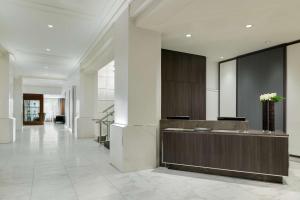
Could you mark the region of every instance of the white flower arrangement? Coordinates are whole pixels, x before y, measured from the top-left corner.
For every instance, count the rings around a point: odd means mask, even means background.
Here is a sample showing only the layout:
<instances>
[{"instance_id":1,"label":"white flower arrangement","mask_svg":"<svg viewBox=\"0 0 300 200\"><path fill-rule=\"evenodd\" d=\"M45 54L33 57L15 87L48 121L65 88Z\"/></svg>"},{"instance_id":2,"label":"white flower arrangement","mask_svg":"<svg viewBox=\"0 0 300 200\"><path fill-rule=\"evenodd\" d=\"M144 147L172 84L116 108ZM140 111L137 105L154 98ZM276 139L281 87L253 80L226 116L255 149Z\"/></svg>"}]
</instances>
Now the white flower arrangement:
<instances>
[{"instance_id":1,"label":"white flower arrangement","mask_svg":"<svg viewBox=\"0 0 300 200\"><path fill-rule=\"evenodd\" d=\"M267 94L263 94L260 96L260 100L261 102L265 101L269 101L278 102L284 99L283 98L283 97L277 95L277 93L265 93Z\"/></svg>"}]
</instances>

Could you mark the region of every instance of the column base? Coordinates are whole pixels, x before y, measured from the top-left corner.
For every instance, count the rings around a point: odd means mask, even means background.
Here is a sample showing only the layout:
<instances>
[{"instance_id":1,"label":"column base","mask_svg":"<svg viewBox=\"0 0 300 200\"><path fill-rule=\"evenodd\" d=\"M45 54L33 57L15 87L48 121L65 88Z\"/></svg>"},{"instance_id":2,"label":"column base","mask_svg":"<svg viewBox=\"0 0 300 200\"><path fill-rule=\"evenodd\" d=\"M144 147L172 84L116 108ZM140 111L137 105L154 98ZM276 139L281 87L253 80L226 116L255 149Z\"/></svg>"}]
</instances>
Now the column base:
<instances>
[{"instance_id":1,"label":"column base","mask_svg":"<svg viewBox=\"0 0 300 200\"><path fill-rule=\"evenodd\" d=\"M157 126L125 126L114 124L111 125L110 142L110 155L111 163L122 172L127 172L140 170L147 169L152 169L157 167Z\"/></svg>"},{"instance_id":2,"label":"column base","mask_svg":"<svg viewBox=\"0 0 300 200\"><path fill-rule=\"evenodd\" d=\"M16 122L15 118L0 118L0 125L1 129L0 136L0 143L4 144L9 143L10 143L14 142L16 137L15 130Z\"/></svg>"},{"instance_id":3,"label":"column base","mask_svg":"<svg viewBox=\"0 0 300 200\"><path fill-rule=\"evenodd\" d=\"M95 132L95 123L92 119L94 118L92 117L81 117L77 118L77 127L76 132L77 138L94 138L96 137Z\"/></svg>"}]
</instances>

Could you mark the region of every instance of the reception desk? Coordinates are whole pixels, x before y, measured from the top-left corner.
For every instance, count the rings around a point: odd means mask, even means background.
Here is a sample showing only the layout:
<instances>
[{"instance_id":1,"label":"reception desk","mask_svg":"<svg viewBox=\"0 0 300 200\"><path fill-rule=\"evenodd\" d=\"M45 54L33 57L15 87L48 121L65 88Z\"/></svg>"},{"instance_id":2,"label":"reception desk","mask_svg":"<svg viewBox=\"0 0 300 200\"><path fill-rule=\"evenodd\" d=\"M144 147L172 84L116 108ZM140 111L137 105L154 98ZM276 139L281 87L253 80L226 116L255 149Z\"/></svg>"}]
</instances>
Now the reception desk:
<instances>
[{"instance_id":1,"label":"reception desk","mask_svg":"<svg viewBox=\"0 0 300 200\"><path fill-rule=\"evenodd\" d=\"M239 124L245 129L214 129L210 127L211 130L203 131L198 131L193 128L165 127L161 129L161 163L169 168L192 171L196 171L213 174L230 176L276 182L282 182L282 177L288 175L289 162L288 147L288 135L282 132L265 133L261 131L247 130L247 126ZM216 120L215 124L221 125ZM182 122L186 124L191 122ZM225 127L231 125L225 124Z\"/></svg>"}]
</instances>

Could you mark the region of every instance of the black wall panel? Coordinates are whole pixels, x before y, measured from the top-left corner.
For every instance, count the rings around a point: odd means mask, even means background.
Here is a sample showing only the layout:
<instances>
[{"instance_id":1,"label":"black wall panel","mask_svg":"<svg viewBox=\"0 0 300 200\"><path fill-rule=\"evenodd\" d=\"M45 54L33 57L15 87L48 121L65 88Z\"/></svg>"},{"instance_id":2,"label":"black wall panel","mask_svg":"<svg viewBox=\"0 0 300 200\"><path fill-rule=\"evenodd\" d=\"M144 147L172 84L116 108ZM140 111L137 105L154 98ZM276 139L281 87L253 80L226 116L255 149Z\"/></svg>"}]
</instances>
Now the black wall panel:
<instances>
[{"instance_id":1,"label":"black wall panel","mask_svg":"<svg viewBox=\"0 0 300 200\"><path fill-rule=\"evenodd\" d=\"M252 54L237 58L237 115L240 117L245 117L249 120L249 124L251 129L262 129L262 111L261 104L259 100L259 96L264 93L276 92L280 95L284 96L285 92L285 47L280 47ZM276 117L275 121L276 129L279 130L284 130L284 112L283 103L276 103L275 112Z\"/></svg>"}]
</instances>

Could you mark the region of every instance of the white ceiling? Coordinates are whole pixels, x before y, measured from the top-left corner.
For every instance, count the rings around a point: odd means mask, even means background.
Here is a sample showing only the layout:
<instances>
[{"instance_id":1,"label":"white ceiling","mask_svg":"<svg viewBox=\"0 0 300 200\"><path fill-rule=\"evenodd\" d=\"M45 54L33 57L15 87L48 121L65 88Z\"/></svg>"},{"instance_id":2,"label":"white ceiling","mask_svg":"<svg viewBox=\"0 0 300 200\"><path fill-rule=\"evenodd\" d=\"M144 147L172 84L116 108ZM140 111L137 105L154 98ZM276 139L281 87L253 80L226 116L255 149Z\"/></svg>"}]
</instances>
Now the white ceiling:
<instances>
[{"instance_id":1,"label":"white ceiling","mask_svg":"<svg viewBox=\"0 0 300 200\"><path fill-rule=\"evenodd\" d=\"M51 87L57 87L61 88L61 87L65 82L64 80L54 79L38 78L24 77L22 81L23 81L23 85L30 86L34 86Z\"/></svg>"},{"instance_id":2,"label":"white ceiling","mask_svg":"<svg viewBox=\"0 0 300 200\"><path fill-rule=\"evenodd\" d=\"M226 59L257 50L287 42L300 39L300 28L299 24L300 18L300 0L251 0L247 1L237 0L163 0L161 1L155 1L151 9L139 16L136 22L138 26L157 31L162 32L163 36L162 44L164 48L203 55L214 61L220 61L221 55ZM254 25L249 29L244 28L248 24ZM188 33L192 34L191 38L184 37Z\"/></svg>"},{"instance_id":3,"label":"white ceiling","mask_svg":"<svg viewBox=\"0 0 300 200\"><path fill-rule=\"evenodd\" d=\"M14 55L16 59L16 64L24 76L31 76L44 78L65 79L77 66L80 59L88 48L93 42L103 27L103 22L108 13L112 11L112 7L117 0L23 0L0 0L0 43ZM55 28L49 29L48 24L53 24ZM52 49L47 53L46 48Z\"/></svg>"}]
</instances>

